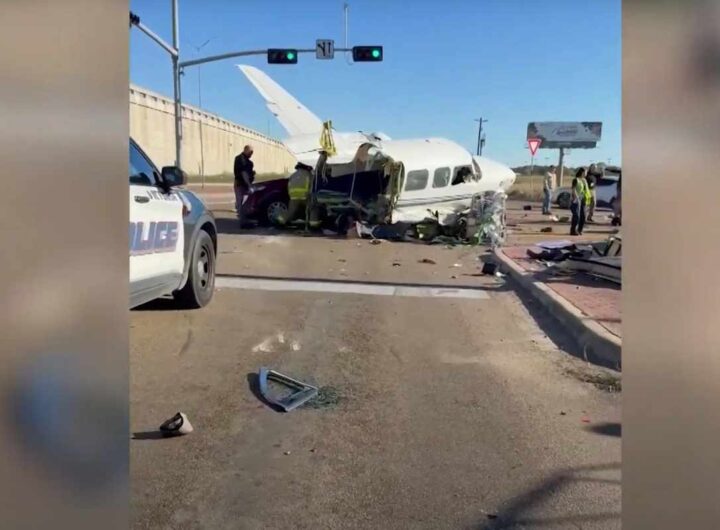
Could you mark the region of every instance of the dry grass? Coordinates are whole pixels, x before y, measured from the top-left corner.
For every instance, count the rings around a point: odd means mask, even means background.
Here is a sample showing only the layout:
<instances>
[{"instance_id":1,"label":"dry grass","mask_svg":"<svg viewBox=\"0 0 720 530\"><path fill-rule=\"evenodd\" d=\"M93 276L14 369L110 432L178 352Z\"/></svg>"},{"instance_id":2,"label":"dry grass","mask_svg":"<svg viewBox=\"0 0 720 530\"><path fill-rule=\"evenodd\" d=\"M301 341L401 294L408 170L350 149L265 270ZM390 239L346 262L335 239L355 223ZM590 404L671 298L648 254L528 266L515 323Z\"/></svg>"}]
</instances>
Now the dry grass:
<instances>
[{"instance_id":1,"label":"dry grass","mask_svg":"<svg viewBox=\"0 0 720 530\"><path fill-rule=\"evenodd\" d=\"M507 195L513 199L532 201L541 201L543 198L542 185L543 187L543 177L540 175L533 175L532 177L528 176L518 176L514 184Z\"/></svg>"},{"instance_id":2,"label":"dry grass","mask_svg":"<svg viewBox=\"0 0 720 530\"><path fill-rule=\"evenodd\" d=\"M543 182L544 176L540 175L532 175L532 177L525 175L519 175L509 192L508 196L513 199L531 201L542 201L543 197ZM569 178L565 174L564 183L567 187L569 183Z\"/></svg>"}]
</instances>

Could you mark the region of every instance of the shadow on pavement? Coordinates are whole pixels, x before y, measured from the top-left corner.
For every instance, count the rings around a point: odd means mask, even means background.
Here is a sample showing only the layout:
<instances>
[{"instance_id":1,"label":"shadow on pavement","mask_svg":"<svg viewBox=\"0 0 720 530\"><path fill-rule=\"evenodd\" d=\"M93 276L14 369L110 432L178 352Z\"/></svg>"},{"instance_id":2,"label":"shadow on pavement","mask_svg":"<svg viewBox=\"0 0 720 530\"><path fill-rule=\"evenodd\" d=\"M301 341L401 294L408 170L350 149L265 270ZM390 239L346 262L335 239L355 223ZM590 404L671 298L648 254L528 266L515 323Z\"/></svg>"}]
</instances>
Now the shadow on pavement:
<instances>
[{"instance_id":1,"label":"shadow on pavement","mask_svg":"<svg viewBox=\"0 0 720 530\"><path fill-rule=\"evenodd\" d=\"M151 311L182 311L195 310L185 307L172 298L159 298L136 307L131 310L140 312Z\"/></svg>"},{"instance_id":2,"label":"shadow on pavement","mask_svg":"<svg viewBox=\"0 0 720 530\"><path fill-rule=\"evenodd\" d=\"M564 330L561 323L539 302L521 286L516 284L517 288L512 288L509 284L506 290L513 290L518 298L534 320L538 326L559 349L572 356L580 358L584 360L584 353L575 340L568 332ZM515 281L511 278L509 278L508 283Z\"/></svg>"},{"instance_id":3,"label":"shadow on pavement","mask_svg":"<svg viewBox=\"0 0 720 530\"><path fill-rule=\"evenodd\" d=\"M491 517L487 512L483 512L485 521L476 526L477 530L489 530L523 528L558 528L564 525L574 525L580 528L584 523L616 521L621 518L621 512L580 513L571 515L541 516L530 515L560 492L565 493L571 488L579 483L589 483L602 484L612 487L617 487L618 505L620 501L620 494L621 480L601 477L587 476L591 472L620 470L620 463L583 466L559 471L551 475L540 483L534 488L510 500L502 506ZM573 504L582 505L582 499ZM577 491L584 491L584 487Z\"/></svg>"},{"instance_id":4,"label":"shadow on pavement","mask_svg":"<svg viewBox=\"0 0 720 530\"><path fill-rule=\"evenodd\" d=\"M587 431L602 435L616 437L621 437L622 428L620 423L601 423L586 428Z\"/></svg>"},{"instance_id":5,"label":"shadow on pavement","mask_svg":"<svg viewBox=\"0 0 720 530\"><path fill-rule=\"evenodd\" d=\"M153 431L149 431L137 432L133 433L132 438L134 440L157 440L166 439L159 430L155 430Z\"/></svg>"}]
</instances>

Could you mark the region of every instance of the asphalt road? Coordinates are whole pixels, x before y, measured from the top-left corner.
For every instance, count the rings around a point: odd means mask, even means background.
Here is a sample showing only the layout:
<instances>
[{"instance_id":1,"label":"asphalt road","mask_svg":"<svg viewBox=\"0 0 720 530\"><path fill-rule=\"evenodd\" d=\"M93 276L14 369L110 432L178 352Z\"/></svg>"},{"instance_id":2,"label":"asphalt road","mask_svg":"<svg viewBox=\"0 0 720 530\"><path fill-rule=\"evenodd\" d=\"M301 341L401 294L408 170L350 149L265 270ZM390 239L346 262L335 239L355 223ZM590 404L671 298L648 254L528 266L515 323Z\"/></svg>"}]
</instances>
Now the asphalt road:
<instances>
[{"instance_id":1,"label":"asphalt road","mask_svg":"<svg viewBox=\"0 0 720 530\"><path fill-rule=\"evenodd\" d=\"M587 365L574 357L562 331L530 302L520 297L504 279L478 276L478 251L460 248L290 236L239 234L221 210L219 270L224 276L210 306L198 311L177 311L163 300L132 312L131 320L131 454L133 527L159 529L404 528L620 528L621 395L606 390L617 375ZM264 365L320 386L332 399L321 408L302 408L289 413L275 412L255 396L253 376ZM484 294L472 299L403 295L402 286L469 287ZM176 411L186 412L196 431L177 439L158 439L154 430ZM323 285L348 285L401 286L390 295L324 292ZM290 291L271 291L259 278L284 279ZM312 292L293 292L307 280L332 279ZM586 381L596 376L605 386Z\"/></svg>"}]
</instances>

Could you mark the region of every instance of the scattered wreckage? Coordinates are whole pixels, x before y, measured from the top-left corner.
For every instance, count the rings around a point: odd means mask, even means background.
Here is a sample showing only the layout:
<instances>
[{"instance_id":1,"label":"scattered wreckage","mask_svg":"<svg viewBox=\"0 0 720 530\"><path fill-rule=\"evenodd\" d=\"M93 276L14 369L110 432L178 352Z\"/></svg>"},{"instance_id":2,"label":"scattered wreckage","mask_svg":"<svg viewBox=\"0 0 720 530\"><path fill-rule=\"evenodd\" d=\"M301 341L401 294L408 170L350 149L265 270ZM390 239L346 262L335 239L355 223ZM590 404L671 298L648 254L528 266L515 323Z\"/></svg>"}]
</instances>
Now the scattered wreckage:
<instances>
[{"instance_id":1,"label":"scattered wreckage","mask_svg":"<svg viewBox=\"0 0 720 530\"><path fill-rule=\"evenodd\" d=\"M526 250L528 257L542 262L560 274L568 274L578 272L583 272L595 277L607 280L621 285L622 269L622 261L621 257L622 245L622 238L619 233L609 237L606 241L588 244L576 244L569 241L555 241L536 244L542 251L536 252L531 249Z\"/></svg>"}]
</instances>

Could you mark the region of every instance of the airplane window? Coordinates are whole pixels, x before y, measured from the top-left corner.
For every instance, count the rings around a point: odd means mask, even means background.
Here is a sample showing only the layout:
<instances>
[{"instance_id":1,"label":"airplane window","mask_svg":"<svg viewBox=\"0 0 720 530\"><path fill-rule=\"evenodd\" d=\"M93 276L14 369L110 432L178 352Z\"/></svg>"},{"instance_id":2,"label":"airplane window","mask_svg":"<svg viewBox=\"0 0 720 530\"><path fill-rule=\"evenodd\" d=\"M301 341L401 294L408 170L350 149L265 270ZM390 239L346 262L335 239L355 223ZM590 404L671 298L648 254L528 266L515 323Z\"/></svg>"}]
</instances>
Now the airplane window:
<instances>
[{"instance_id":1,"label":"airplane window","mask_svg":"<svg viewBox=\"0 0 720 530\"><path fill-rule=\"evenodd\" d=\"M454 175L452 183L453 186L471 181L472 175L472 171L470 166L460 166L455 168Z\"/></svg>"},{"instance_id":2,"label":"airplane window","mask_svg":"<svg viewBox=\"0 0 720 530\"><path fill-rule=\"evenodd\" d=\"M446 167L441 168L437 168L434 173L433 188L439 188L447 186L449 182L450 178L450 168Z\"/></svg>"},{"instance_id":3,"label":"airplane window","mask_svg":"<svg viewBox=\"0 0 720 530\"><path fill-rule=\"evenodd\" d=\"M406 179L405 191L412 191L423 190L427 185L429 177L429 173L428 170L416 170L408 172Z\"/></svg>"}]
</instances>

